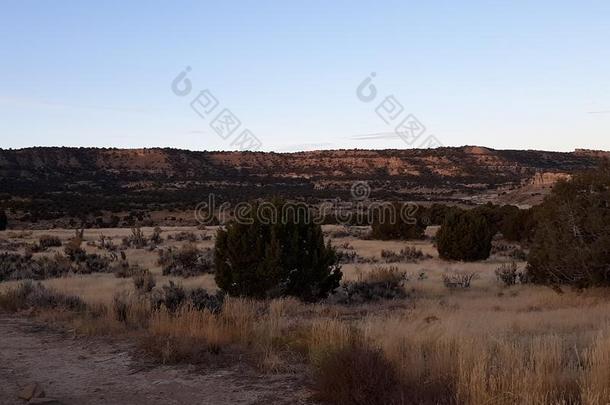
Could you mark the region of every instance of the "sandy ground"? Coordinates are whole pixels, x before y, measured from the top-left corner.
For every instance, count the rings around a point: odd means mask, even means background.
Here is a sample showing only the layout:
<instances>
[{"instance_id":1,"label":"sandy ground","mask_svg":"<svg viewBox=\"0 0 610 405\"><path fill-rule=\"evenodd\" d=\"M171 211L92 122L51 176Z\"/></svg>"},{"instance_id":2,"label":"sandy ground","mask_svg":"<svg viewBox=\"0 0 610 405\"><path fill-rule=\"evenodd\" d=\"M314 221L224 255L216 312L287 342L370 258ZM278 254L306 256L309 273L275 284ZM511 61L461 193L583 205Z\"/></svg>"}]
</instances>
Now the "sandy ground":
<instances>
[{"instance_id":1,"label":"sandy ground","mask_svg":"<svg viewBox=\"0 0 610 405\"><path fill-rule=\"evenodd\" d=\"M41 324L29 319L0 316L0 405L25 404L17 397L24 386L34 382L39 383L45 391L47 397L58 399L63 404L164 404L309 404L308 393L298 375L259 375L244 365L226 367L196 368L192 366L150 366L132 358L133 347L127 343L112 343L98 339L73 338L65 333L49 329Z\"/></svg>"}]
</instances>

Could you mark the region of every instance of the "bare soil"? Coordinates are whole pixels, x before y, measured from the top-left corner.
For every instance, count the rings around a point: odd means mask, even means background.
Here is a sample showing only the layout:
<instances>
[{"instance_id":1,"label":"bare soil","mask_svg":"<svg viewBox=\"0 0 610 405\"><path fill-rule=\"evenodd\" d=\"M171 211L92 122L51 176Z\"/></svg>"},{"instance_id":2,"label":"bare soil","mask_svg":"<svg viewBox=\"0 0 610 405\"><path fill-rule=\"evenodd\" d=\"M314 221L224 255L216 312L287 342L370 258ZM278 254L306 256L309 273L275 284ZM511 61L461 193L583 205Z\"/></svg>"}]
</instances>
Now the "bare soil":
<instances>
[{"instance_id":1,"label":"bare soil","mask_svg":"<svg viewBox=\"0 0 610 405\"><path fill-rule=\"evenodd\" d=\"M52 329L31 319L0 316L0 400L0 404L25 404L17 397L22 388L35 382L41 385L47 396L58 400L63 404L222 404L311 404L302 373L263 375L245 363L226 367L210 366L158 366L147 364L137 357L134 345L128 342L111 342L98 338L75 338L68 333Z\"/></svg>"}]
</instances>

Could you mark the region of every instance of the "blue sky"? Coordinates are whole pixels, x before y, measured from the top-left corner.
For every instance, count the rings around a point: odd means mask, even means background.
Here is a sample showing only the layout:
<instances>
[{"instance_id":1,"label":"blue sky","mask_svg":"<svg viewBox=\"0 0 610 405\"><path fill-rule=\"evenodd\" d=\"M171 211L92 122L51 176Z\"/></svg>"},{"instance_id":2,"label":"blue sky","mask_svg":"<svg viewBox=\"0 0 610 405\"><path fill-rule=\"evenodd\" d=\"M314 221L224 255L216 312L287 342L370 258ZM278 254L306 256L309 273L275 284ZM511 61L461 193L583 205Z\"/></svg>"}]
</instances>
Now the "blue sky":
<instances>
[{"instance_id":1,"label":"blue sky","mask_svg":"<svg viewBox=\"0 0 610 405\"><path fill-rule=\"evenodd\" d=\"M418 147L431 134L445 146L482 145L496 148L570 150L578 147L610 150L610 2L606 1L320 1L132 1L128 2L36 1L2 1L0 5L0 147L55 146L175 147L199 150L234 150L233 137L246 128L261 140L262 150L289 151L310 149ZM191 100L205 88L220 102L214 114L227 107L242 123L232 136L224 140L209 127L214 116L202 118L190 108ZM404 115L413 114L427 130L416 142L409 143L394 134L396 120L388 124L376 114L376 107L390 95L404 106ZM193 92L183 98L172 93L171 82L187 65ZM356 87L373 72L378 97L367 104L356 96Z\"/></svg>"}]
</instances>

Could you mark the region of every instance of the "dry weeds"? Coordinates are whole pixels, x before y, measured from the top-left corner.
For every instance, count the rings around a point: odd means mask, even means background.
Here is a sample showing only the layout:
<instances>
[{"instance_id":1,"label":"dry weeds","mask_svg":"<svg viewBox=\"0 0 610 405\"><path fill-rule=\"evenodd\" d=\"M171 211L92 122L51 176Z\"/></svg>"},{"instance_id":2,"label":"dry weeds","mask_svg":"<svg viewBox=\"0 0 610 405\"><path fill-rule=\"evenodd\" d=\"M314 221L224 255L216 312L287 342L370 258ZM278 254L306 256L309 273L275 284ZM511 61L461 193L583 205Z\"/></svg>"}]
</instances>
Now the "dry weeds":
<instances>
[{"instance_id":1,"label":"dry weeds","mask_svg":"<svg viewBox=\"0 0 610 405\"><path fill-rule=\"evenodd\" d=\"M142 349L166 363L181 361L194 362L224 353L248 353L263 372L281 372L303 362L316 370L317 386L321 396L339 403L346 397L328 389L332 382L369 391L371 376L364 371L351 373L346 367L381 367L398 385L400 396L393 394L390 402L488 405L493 404L607 404L610 399L610 293L604 289L581 291L565 290L561 295L549 288L521 284L505 287L496 278L494 271L502 261L497 258L475 264L447 263L433 257L418 264L397 263L396 274L408 273L409 306L394 306L384 303L351 307L324 304L308 305L289 299L259 302L229 297L218 314L183 306L175 314L163 308L155 312L135 293L132 280L116 278L105 273L42 281L45 286L62 294L80 296L90 309L77 315L66 312L40 311L47 318L68 323L79 334L132 335L140 339ZM469 289L450 291L443 286L442 275L454 271L468 271L478 275ZM349 280L372 280L379 277L372 265L347 265L344 269ZM393 248L392 242L361 241L346 237L361 255ZM213 291L213 276L206 275L179 281L187 288L202 287ZM177 279L161 276L159 267L151 267L158 286ZM119 317L113 304L117 292L125 304ZM381 403L357 395L351 402ZM16 282L0 284L0 292L14 287ZM154 262L155 253L147 252L151 257L142 261ZM418 242L417 247L425 251L432 250ZM96 237L86 232L84 237Z\"/></svg>"}]
</instances>

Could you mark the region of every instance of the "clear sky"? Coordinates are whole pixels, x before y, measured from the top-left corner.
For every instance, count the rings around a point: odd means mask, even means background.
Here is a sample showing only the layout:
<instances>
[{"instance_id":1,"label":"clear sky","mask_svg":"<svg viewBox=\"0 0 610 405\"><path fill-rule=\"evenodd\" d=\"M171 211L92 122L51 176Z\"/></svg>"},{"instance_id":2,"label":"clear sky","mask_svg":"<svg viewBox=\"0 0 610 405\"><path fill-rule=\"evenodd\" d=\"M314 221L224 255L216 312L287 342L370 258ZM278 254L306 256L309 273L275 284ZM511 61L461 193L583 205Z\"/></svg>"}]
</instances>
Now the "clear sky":
<instances>
[{"instance_id":1,"label":"clear sky","mask_svg":"<svg viewBox=\"0 0 610 405\"><path fill-rule=\"evenodd\" d=\"M423 139L433 134L444 146L482 145L496 148L570 150L579 147L610 150L610 1L591 1L323 1L51 1L0 1L0 144L1 148L36 146L176 147L197 150L234 150L233 137L246 128L261 140L262 150L289 151L310 149L418 147ZM404 114L414 114L427 131L412 144L393 134L397 121L384 122L375 109L390 94L404 107ZM231 136L224 140L209 126L215 115L227 107L243 124ZM219 101L216 109L202 118L189 105L205 88ZM188 66L192 92L183 97L172 93L172 80ZM356 96L358 85L373 72L377 99L367 103Z\"/></svg>"}]
</instances>

